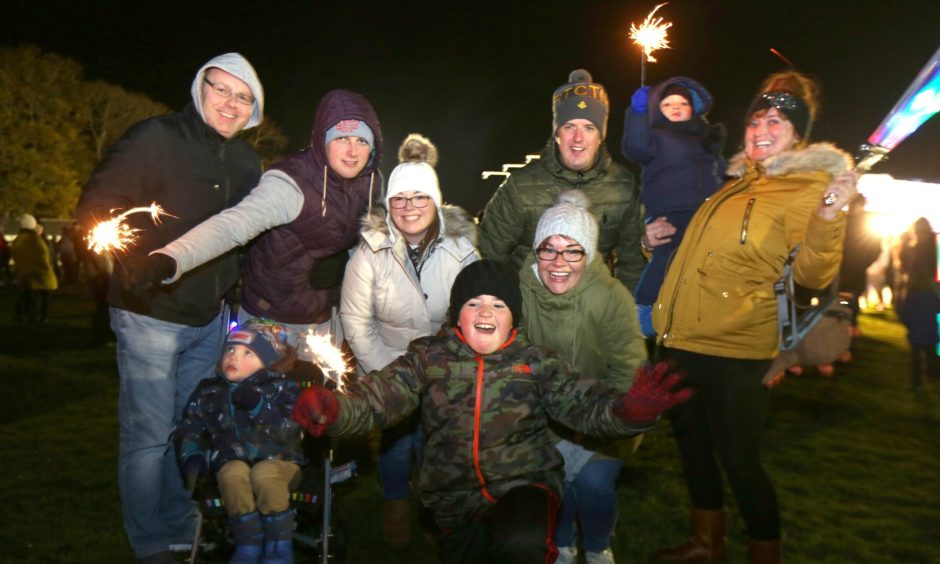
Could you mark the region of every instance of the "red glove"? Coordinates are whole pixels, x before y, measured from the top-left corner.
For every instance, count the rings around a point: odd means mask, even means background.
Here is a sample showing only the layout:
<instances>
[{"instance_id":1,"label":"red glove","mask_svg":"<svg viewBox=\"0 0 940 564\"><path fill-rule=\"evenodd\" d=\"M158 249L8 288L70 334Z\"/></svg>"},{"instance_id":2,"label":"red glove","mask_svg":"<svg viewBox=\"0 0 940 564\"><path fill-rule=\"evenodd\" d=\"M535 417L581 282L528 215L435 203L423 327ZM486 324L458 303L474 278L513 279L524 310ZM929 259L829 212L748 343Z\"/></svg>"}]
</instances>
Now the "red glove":
<instances>
[{"instance_id":1,"label":"red glove","mask_svg":"<svg viewBox=\"0 0 940 564\"><path fill-rule=\"evenodd\" d=\"M638 369L632 385L628 392L619 398L613 406L614 413L620 417L629 421L644 424L653 422L666 410L677 404L687 401L693 394L693 390L689 388L673 391L674 387L682 381L682 374L672 371L672 366L666 362L661 362L653 366L647 362Z\"/></svg>"},{"instance_id":2,"label":"red glove","mask_svg":"<svg viewBox=\"0 0 940 564\"><path fill-rule=\"evenodd\" d=\"M313 436L317 437L322 436L338 417L339 413L339 404L333 392L322 386L318 385L304 389L298 398L293 411L292 419L300 425Z\"/></svg>"}]
</instances>

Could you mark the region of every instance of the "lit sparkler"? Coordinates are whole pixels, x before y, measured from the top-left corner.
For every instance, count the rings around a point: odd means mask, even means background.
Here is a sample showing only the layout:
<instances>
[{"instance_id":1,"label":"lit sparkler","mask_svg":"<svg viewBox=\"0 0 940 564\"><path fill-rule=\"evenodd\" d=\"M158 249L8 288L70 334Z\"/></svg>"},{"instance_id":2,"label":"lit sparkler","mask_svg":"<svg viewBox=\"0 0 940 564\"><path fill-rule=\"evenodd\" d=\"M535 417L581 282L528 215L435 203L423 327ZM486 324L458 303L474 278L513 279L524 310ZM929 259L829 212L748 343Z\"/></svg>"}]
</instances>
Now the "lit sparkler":
<instances>
[{"instance_id":1,"label":"lit sparkler","mask_svg":"<svg viewBox=\"0 0 940 564\"><path fill-rule=\"evenodd\" d=\"M134 207L110 219L97 223L91 230L86 239L89 249L98 254L115 251L124 251L129 246L136 242L138 229L130 227L124 220L130 215L136 213L149 213L154 223L159 223L162 216L176 217L165 212L159 205L154 202L149 206Z\"/></svg>"},{"instance_id":2,"label":"lit sparkler","mask_svg":"<svg viewBox=\"0 0 940 564\"><path fill-rule=\"evenodd\" d=\"M332 341L332 336L328 334L323 335L315 334L311 330L305 336L305 341L313 356L314 361L319 367L325 376L336 384L337 391L342 391L345 385L344 376L351 371L342 352Z\"/></svg>"},{"instance_id":3,"label":"lit sparkler","mask_svg":"<svg viewBox=\"0 0 940 564\"><path fill-rule=\"evenodd\" d=\"M662 17L653 18L657 10L666 5L668 2L656 5L639 27L631 23L629 38L642 49L641 64L641 86L645 85L646 61L657 62L652 54L655 50L671 48L667 36L667 30L672 26L672 22L664 21Z\"/></svg>"}]
</instances>

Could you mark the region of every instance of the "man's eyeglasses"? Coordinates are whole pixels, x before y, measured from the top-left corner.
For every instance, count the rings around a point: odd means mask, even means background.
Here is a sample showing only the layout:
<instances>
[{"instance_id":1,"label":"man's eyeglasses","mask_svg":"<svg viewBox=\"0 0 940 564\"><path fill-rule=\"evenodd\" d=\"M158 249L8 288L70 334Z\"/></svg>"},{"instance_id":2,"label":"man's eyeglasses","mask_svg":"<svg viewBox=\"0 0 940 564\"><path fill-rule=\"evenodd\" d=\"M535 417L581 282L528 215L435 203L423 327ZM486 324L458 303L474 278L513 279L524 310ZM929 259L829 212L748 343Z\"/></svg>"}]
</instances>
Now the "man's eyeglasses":
<instances>
[{"instance_id":1,"label":"man's eyeglasses","mask_svg":"<svg viewBox=\"0 0 940 564\"><path fill-rule=\"evenodd\" d=\"M233 93L232 91L223 85L211 82L207 77L204 77L204 82L219 96L223 98L228 99L232 97ZM235 101L240 104L250 106L254 104L254 98L246 94L235 94Z\"/></svg>"},{"instance_id":2,"label":"man's eyeglasses","mask_svg":"<svg viewBox=\"0 0 940 564\"><path fill-rule=\"evenodd\" d=\"M427 206L431 198L426 195L420 195L407 198L394 196L388 199L391 208L396 209L400 209L405 208L408 202L410 202L414 208L423 208Z\"/></svg>"},{"instance_id":3,"label":"man's eyeglasses","mask_svg":"<svg viewBox=\"0 0 940 564\"><path fill-rule=\"evenodd\" d=\"M560 251L558 250L545 247L540 247L535 250L535 254L539 260L548 261L553 261L560 253L564 261L571 263L580 262L584 257L586 253L583 249L565 249Z\"/></svg>"}]
</instances>

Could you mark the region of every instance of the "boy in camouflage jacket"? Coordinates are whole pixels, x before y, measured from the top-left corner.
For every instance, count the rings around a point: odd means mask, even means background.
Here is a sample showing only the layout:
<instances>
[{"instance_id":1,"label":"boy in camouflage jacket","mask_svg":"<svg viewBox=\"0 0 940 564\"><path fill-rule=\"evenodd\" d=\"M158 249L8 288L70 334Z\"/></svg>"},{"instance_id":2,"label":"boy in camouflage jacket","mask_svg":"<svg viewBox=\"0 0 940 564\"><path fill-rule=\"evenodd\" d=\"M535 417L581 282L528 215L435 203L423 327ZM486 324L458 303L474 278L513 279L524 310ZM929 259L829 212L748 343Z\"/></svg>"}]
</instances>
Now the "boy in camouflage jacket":
<instances>
[{"instance_id":1,"label":"boy in camouflage jacket","mask_svg":"<svg viewBox=\"0 0 940 564\"><path fill-rule=\"evenodd\" d=\"M313 434L349 435L392 425L420 406L428 440L419 483L423 504L433 510L441 532L440 543L442 561L552 562L557 552L551 541L563 475L563 462L547 426L550 418L587 434L603 436L630 436L649 430L665 409L689 398L689 391L671 392L680 379L664 366L642 368L627 395L615 392L596 380L580 375L548 349L530 344L519 327L521 299L516 271L494 261L482 260L465 267L453 283L449 315L451 327L438 335L414 340L406 353L380 371L374 371L339 395L319 386L302 392L293 417Z\"/></svg>"}]
</instances>

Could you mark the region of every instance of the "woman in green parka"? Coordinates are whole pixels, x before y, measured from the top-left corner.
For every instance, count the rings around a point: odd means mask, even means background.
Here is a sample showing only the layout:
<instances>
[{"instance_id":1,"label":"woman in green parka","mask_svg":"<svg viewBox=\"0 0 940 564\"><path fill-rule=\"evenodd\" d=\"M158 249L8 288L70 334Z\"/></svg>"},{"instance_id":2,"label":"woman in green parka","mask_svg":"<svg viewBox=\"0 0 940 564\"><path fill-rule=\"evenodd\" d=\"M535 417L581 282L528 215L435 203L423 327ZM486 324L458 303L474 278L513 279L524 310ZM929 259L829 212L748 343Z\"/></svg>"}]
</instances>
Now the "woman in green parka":
<instances>
[{"instance_id":1,"label":"woman in green parka","mask_svg":"<svg viewBox=\"0 0 940 564\"><path fill-rule=\"evenodd\" d=\"M580 372L598 379L619 390L627 390L637 369L646 359L646 349L635 313L635 303L629 291L613 277L597 252L598 230L587 196L580 190L560 193L557 204L543 214L537 226L533 243L534 252L525 262L520 273L525 328L532 342L554 350ZM556 446L565 460L564 495L554 540L559 550L558 563L577 562L575 522L580 522L582 545L589 562L614 562L609 543L617 520L616 480L624 464L615 445L596 439L587 440L570 430L555 427L559 437Z\"/></svg>"}]
</instances>

